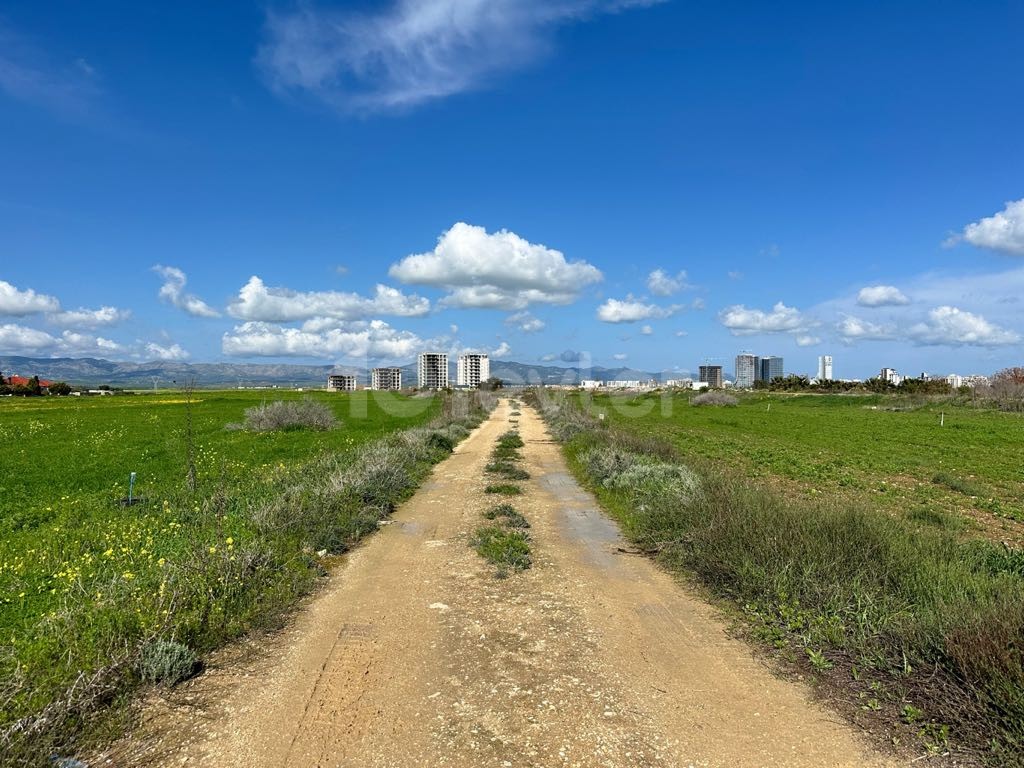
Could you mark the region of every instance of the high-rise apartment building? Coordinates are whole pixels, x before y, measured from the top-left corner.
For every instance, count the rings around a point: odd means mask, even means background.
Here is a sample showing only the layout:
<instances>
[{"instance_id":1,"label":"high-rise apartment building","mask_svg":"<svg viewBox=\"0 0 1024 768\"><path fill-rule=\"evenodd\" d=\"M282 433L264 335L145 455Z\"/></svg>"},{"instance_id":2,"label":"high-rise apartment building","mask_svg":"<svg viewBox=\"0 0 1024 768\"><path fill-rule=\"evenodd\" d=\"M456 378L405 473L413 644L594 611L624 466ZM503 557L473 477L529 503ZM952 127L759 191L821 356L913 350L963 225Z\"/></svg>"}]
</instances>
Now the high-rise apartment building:
<instances>
[{"instance_id":1,"label":"high-rise apartment building","mask_svg":"<svg viewBox=\"0 0 1024 768\"><path fill-rule=\"evenodd\" d=\"M448 363L448 355L444 353L421 353L418 357L418 385L420 389L445 389L449 386Z\"/></svg>"},{"instance_id":2,"label":"high-rise apartment building","mask_svg":"<svg viewBox=\"0 0 1024 768\"><path fill-rule=\"evenodd\" d=\"M701 365L699 368L699 378L700 382L707 383L710 388L721 388L723 384L722 366L718 365Z\"/></svg>"},{"instance_id":3,"label":"high-rise apartment building","mask_svg":"<svg viewBox=\"0 0 1024 768\"><path fill-rule=\"evenodd\" d=\"M739 388L752 388L756 379L757 357L749 353L742 353L736 356L735 367L735 386Z\"/></svg>"},{"instance_id":4,"label":"high-rise apartment building","mask_svg":"<svg viewBox=\"0 0 1024 768\"><path fill-rule=\"evenodd\" d=\"M762 382L769 383L776 378L781 378L784 376L783 369L783 358L776 356L759 357L758 364L757 380Z\"/></svg>"},{"instance_id":5,"label":"high-rise apartment building","mask_svg":"<svg viewBox=\"0 0 1024 768\"><path fill-rule=\"evenodd\" d=\"M371 389L376 390L400 390L402 387L402 372L400 368L393 367L372 368L371 377Z\"/></svg>"},{"instance_id":6,"label":"high-rise apartment building","mask_svg":"<svg viewBox=\"0 0 1024 768\"><path fill-rule=\"evenodd\" d=\"M335 391L355 391L357 382L355 375L337 374L328 375L327 386L328 390Z\"/></svg>"},{"instance_id":7,"label":"high-rise apartment building","mask_svg":"<svg viewBox=\"0 0 1024 768\"><path fill-rule=\"evenodd\" d=\"M457 363L457 386L477 388L490 378L489 359L487 354L470 353L459 355Z\"/></svg>"},{"instance_id":8,"label":"high-rise apartment building","mask_svg":"<svg viewBox=\"0 0 1024 768\"><path fill-rule=\"evenodd\" d=\"M818 357L818 368L817 379L820 381L829 381L833 380L833 359L831 355L823 355Z\"/></svg>"}]
</instances>

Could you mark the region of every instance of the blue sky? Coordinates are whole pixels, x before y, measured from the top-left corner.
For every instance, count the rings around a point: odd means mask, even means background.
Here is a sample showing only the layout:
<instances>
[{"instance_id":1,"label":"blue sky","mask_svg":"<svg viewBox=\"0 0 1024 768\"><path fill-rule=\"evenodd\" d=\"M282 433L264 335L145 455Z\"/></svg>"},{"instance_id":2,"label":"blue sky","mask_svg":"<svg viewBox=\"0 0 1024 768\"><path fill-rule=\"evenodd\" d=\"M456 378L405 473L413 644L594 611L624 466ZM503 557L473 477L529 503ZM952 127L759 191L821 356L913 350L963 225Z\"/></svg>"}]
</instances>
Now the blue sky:
<instances>
[{"instance_id":1,"label":"blue sky","mask_svg":"<svg viewBox=\"0 0 1024 768\"><path fill-rule=\"evenodd\" d=\"M864 377L887 365L907 373L990 372L1024 358L1024 157L1013 138L1024 130L1024 49L1019 44L1024 6L1016 2L784 3L597 0L430 0L372 3L36 3L12 1L0 8L0 353L144 360L406 362L422 349L477 349L522 362L571 360L652 370L693 369L706 358L732 359L741 350L785 356L787 372L813 372L817 354L833 354L837 376Z\"/></svg>"}]
</instances>

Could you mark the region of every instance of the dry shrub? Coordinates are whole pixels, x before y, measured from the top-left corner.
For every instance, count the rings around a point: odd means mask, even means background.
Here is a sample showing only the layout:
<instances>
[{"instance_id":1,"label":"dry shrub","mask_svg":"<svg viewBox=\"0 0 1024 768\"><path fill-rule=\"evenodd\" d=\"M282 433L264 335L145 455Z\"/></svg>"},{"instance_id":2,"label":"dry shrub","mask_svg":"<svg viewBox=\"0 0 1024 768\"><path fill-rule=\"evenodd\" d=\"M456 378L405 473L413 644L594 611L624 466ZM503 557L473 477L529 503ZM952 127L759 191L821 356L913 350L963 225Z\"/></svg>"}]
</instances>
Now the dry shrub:
<instances>
[{"instance_id":1,"label":"dry shrub","mask_svg":"<svg viewBox=\"0 0 1024 768\"><path fill-rule=\"evenodd\" d=\"M713 391L700 394L694 397L690 400L691 405L700 406L710 405L711 406L735 406L739 404L738 398L723 392L715 392Z\"/></svg>"},{"instance_id":2,"label":"dry shrub","mask_svg":"<svg viewBox=\"0 0 1024 768\"><path fill-rule=\"evenodd\" d=\"M326 405L309 398L298 401L276 401L245 409L245 428L253 432L282 431L304 429L324 431L338 427L338 422L332 410Z\"/></svg>"}]
</instances>

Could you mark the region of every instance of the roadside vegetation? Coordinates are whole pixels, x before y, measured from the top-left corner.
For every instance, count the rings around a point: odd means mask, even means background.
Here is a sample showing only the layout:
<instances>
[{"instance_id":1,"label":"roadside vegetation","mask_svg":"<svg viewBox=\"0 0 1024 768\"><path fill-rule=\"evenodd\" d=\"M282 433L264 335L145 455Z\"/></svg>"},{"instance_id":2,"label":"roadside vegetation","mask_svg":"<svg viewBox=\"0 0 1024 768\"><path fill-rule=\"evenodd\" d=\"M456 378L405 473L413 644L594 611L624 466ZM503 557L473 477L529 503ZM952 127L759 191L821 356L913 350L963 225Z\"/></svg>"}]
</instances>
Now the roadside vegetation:
<instances>
[{"instance_id":1,"label":"roadside vegetation","mask_svg":"<svg viewBox=\"0 0 1024 768\"><path fill-rule=\"evenodd\" d=\"M199 392L84 401L45 399L10 401L2 405L4 443L17 448L0 453L0 527L0 750L4 765L42 765L50 754L70 754L92 740L105 738L138 684L173 684L195 673L209 650L251 629L273 625L324 576L332 555L345 552L380 523L487 413L493 397L484 393L412 400L396 395L324 395L316 399L333 413L346 413L343 427L330 430L229 431L224 428L256 400L258 394ZM134 504L125 503L128 470L137 471Z\"/></svg>"},{"instance_id":2,"label":"roadside vegetation","mask_svg":"<svg viewBox=\"0 0 1024 768\"><path fill-rule=\"evenodd\" d=\"M828 495L838 502L870 506L904 519L926 508L965 518L977 533L1012 543L1024 543L1024 484L1022 478L1024 422L1020 414L997 409L976 408L949 400L896 395L792 395L755 392L738 397L738 406L724 408L688 407L697 396L669 393L632 396L583 396L578 399L593 412L604 414L609 423L638 435L657 434L678 448L688 460L705 459L731 468L798 501Z\"/></svg>"},{"instance_id":3,"label":"roadside vegetation","mask_svg":"<svg viewBox=\"0 0 1024 768\"><path fill-rule=\"evenodd\" d=\"M665 427L672 422L661 416L657 431L642 419L597 420L580 407L579 398L543 396L537 399L554 435L561 440L574 471L617 519L629 540L671 570L687 575L732 608L752 639L820 682L819 690L851 715L888 734L894 743L937 754L951 752L961 761L982 760L993 766L1024 767L1024 551L976 539L964 540L943 524L919 526L843 498L792 498L754 482L727 465L702 458L700 449ZM836 443L850 439L842 432L831 436ZM1003 450L1020 443L1003 442Z\"/></svg>"}]
</instances>

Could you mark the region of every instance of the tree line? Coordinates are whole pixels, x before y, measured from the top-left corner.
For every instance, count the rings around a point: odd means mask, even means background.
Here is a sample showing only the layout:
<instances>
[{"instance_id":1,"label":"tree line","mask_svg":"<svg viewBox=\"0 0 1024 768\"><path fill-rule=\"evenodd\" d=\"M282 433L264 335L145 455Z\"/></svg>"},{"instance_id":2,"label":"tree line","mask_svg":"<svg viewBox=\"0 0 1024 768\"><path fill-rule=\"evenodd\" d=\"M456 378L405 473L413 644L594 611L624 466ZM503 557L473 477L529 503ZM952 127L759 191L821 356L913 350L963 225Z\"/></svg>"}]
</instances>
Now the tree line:
<instances>
[{"instance_id":1,"label":"tree line","mask_svg":"<svg viewBox=\"0 0 1024 768\"><path fill-rule=\"evenodd\" d=\"M916 395L957 395L969 397L974 404L989 404L1004 410L1024 412L1024 366L1013 366L999 371L991 377L988 384L955 388L943 379L905 378L898 385L877 377L859 382L828 380L811 381L810 377L792 374L782 377L777 377L768 382L755 382L755 389L783 392L907 394Z\"/></svg>"}]
</instances>

